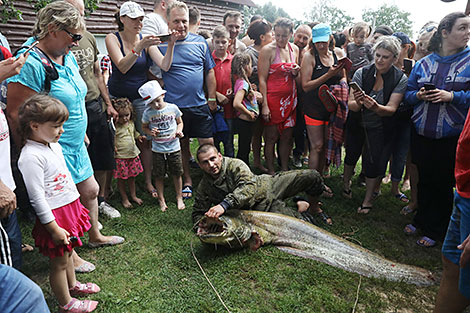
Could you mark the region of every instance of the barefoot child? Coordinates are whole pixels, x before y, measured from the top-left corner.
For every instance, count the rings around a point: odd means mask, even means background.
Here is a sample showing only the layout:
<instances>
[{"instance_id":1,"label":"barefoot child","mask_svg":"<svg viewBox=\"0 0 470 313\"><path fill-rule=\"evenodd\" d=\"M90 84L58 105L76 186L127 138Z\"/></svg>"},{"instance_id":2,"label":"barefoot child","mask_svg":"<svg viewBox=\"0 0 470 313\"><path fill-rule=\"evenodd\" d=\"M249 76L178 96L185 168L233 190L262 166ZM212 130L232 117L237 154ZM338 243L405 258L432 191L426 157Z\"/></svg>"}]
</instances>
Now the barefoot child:
<instances>
[{"instance_id":1,"label":"barefoot child","mask_svg":"<svg viewBox=\"0 0 470 313\"><path fill-rule=\"evenodd\" d=\"M158 82L154 80L146 83L139 88L139 93L146 102L146 109L143 114L142 119L142 128L146 134L152 137L153 165L153 173L155 177L155 185L157 189L161 211L166 211L167 207L164 196L164 180L165 174L171 175L175 186L177 207L180 211L185 208L182 196L182 176L183 172L182 165L179 138L183 137L182 128L183 130L182 114L176 105L164 102L164 95L166 91L162 89Z\"/></svg>"},{"instance_id":2,"label":"barefoot child","mask_svg":"<svg viewBox=\"0 0 470 313\"><path fill-rule=\"evenodd\" d=\"M136 204L140 205L144 202L136 196L135 177L143 171L142 165L139 157L140 151L136 144L136 140L142 143L143 137L136 131L133 120L133 112L132 103L126 98L121 98L117 99L113 99L112 102L115 109L119 114L118 119L115 124L116 131L115 136L115 152L116 168L113 173L114 178L116 178L121 197L122 205L126 208L131 208L133 207L128 198L126 191L126 181L129 188L131 198Z\"/></svg>"},{"instance_id":3,"label":"barefoot child","mask_svg":"<svg viewBox=\"0 0 470 313\"><path fill-rule=\"evenodd\" d=\"M25 102L19 109L20 132L24 143L18 163L19 168L23 176L29 197L37 217L32 233L35 243L41 253L50 258L50 282L51 288L60 305L60 312L92 312L99 302L90 300L78 300L71 296L84 296L99 292L100 288L96 284L90 283L83 284L77 281L71 257L74 247L83 245L80 238L91 226L88 215L89 211L80 203L80 196L65 162L61 147L58 141L63 131L63 124L69 117L68 111L64 104L58 100L44 95L35 95Z\"/></svg>"}]
</instances>

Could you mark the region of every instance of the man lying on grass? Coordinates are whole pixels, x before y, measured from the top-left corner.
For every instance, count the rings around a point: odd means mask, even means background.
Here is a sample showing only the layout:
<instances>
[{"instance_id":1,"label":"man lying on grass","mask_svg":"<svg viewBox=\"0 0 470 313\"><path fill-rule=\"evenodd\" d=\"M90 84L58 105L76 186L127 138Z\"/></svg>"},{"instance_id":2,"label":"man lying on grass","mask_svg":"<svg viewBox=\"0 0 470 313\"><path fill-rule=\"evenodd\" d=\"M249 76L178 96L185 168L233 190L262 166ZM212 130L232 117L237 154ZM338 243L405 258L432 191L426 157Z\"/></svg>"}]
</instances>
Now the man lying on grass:
<instances>
[{"instance_id":1,"label":"man lying on grass","mask_svg":"<svg viewBox=\"0 0 470 313\"><path fill-rule=\"evenodd\" d=\"M273 176L267 175L254 175L246 164L241 160L222 156L212 144L203 144L197 151L197 159L204 174L196 192L192 215L194 225L198 224L201 218L205 215L212 218L217 218L229 210L238 209L266 211L292 216L313 222L313 217L317 216L328 225L332 224L331 218L322 211L318 204L318 198L324 190L324 185L320 174L314 170L299 170L282 172ZM305 192L308 197L308 203L305 202L306 212L300 213L288 207L283 200L294 196L301 192Z\"/></svg>"}]
</instances>

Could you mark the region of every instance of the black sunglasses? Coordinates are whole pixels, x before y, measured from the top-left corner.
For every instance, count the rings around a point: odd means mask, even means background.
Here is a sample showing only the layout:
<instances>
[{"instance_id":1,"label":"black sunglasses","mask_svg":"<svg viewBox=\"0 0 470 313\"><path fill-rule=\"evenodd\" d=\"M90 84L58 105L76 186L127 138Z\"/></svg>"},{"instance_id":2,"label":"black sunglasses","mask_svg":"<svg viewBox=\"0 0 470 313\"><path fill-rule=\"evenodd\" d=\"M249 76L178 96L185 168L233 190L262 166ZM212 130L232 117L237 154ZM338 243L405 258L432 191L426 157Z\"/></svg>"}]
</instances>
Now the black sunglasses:
<instances>
[{"instance_id":1,"label":"black sunglasses","mask_svg":"<svg viewBox=\"0 0 470 313\"><path fill-rule=\"evenodd\" d=\"M65 29L63 29L71 38L73 42L77 42L81 40L83 36L80 34L74 34Z\"/></svg>"}]
</instances>

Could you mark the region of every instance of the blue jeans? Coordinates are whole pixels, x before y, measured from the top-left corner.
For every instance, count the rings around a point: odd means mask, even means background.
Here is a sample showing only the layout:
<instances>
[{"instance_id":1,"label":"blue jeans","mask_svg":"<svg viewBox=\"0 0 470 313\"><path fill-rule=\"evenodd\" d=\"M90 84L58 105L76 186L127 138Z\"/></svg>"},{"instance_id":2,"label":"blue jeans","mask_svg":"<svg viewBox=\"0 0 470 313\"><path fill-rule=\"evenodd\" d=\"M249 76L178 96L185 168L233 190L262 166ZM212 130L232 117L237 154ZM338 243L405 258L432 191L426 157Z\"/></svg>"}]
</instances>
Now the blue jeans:
<instances>
[{"instance_id":1,"label":"blue jeans","mask_svg":"<svg viewBox=\"0 0 470 313\"><path fill-rule=\"evenodd\" d=\"M453 263L459 265L460 258L462 251L457 248L470 234L470 199L462 197L455 190L454 201L454 207L449 224L446 236L442 248L443 255ZM459 290L465 297L470 298L470 264L465 267L460 269L459 284Z\"/></svg>"},{"instance_id":2,"label":"blue jeans","mask_svg":"<svg viewBox=\"0 0 470 313\"><path fill-rule=\"evenodd\" d=\"M11 215L1 220L2 225L5 231L7 232L9 239L10 248L13 267L19 270L22 265L22 252L21 248L22 242L22 238L20 228L17 220L16 209Z\"/></svg>"},{"instance_id":3,"label":"blue jeans","mask_svg":"<svg viewBox=\"0 0 470 313\"><path fill-rule=\"evenodd\" d=\"M50 313L42 291L37 284L36 284L31 280L20 272L11 267L0 264L0 307L2 313L14 313L18 312L25 313Z\"/></svg>"}]
</instances>

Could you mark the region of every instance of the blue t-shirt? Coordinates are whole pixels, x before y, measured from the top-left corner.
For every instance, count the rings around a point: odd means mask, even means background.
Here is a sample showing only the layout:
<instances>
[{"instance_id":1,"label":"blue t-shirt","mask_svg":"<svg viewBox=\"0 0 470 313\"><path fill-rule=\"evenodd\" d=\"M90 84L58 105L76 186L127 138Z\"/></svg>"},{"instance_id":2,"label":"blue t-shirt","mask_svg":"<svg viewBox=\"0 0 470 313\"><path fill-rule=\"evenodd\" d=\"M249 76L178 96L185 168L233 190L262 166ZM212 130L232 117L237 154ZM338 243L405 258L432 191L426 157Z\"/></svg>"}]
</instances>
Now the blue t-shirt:
<instances>
[{"instance_id":1,"label":"blue t-shirt","mask_svg":"<svg viewBox=\"0 0 470 313\"><path fill-rule=\"evenodd\" d=\"M167 72L163 71L162 74L166 92L165 100L172 103L177 103L179 108L185 108L201 106L207 104L203 88L204 78L207 72L215 66L210 50L204 38L198 35L190 33L185 39L177 41L175 45L172 64L170 68ZM167 42L158 46L164 56L168 47Z\"/></svg>"},{"instance_id":2,"label":"blue t-shirt","mask_svg":"<svg viewBox=\"0 0 470 313\"><path fill-rule=\"evenodd\" d=\"M180 145L179 138L176 137L177 124L176 119L182 116L181 112L175 104L170 103L166 103L166 106L160 110L156 110L148 106L144 112L142 118L142 123L149 124L149 129L157 128L160 131L156 138L152 138L152 151L160 153L172 153L180 150Z\"/></svg>"},{"instance_id":3,"label":"blue t-shirt","mask_svg":"<svg viewBox=\"0 0 470 313\"><path fill-rule=\"evenodd\" d=\"M62 146L65 159L74 181L76 183L83 181L92 175L93 171L84 142L85 135L87 127L87 114L85 104L85 97L87 93L87 87L80 74L78 65L73 54L70 51L64 58L64 64L53 63L58 72L60 78L51 81L51 87L49 95L63 102L69 111L69 117L64 126L64 132L61 136L59 142ZM33 50L32 50L19 74L7 79L8 83L19 83L39 93L44 91L45 75L45 70L39 55ZM34 40L31 37L25 44L26 46Z\"/></svg>"}]
</instances>

